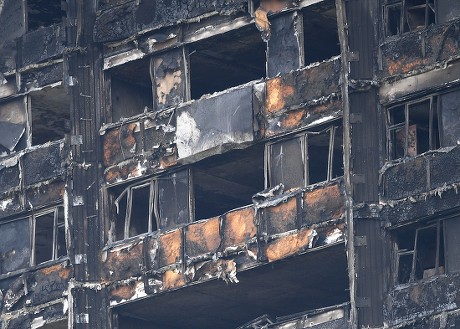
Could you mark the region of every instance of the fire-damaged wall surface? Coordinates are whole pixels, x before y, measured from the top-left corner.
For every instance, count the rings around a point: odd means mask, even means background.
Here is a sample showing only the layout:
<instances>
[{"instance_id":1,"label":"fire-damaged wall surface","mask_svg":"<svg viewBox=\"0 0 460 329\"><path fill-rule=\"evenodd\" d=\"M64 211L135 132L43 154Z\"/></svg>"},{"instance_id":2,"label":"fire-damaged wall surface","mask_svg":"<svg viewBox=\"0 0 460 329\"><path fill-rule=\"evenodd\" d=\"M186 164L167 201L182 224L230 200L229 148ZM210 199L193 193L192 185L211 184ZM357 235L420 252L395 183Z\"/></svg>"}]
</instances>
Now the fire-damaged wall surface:
<instances>
[{"instance_id":1,"label":"fire-damaged wall surface","mask_svg":"<svg viewBox=\"0 0 460 329\"><path fill-rule=\"evenodd\" d=\"M453 0L230 0L226 1L82 0L0 0L0 329L51 329L210 328L237 329L338 328L454 328L460 325L460 250L457 242L460 231L460 50L460 4Z\"/></svg>"}]
</instances>

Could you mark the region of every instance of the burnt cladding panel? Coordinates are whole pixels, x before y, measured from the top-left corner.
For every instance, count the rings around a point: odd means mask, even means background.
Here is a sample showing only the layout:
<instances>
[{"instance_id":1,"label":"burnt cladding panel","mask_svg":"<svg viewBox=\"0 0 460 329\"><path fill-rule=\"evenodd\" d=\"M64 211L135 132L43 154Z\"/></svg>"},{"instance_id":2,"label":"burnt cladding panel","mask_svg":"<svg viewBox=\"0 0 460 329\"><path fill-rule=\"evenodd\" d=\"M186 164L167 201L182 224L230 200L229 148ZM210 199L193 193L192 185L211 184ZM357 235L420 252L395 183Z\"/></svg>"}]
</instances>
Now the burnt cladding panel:
<instances>
[{"instance_id":1,"label":"burnt cladding panel","mask_svg":"<svg viewBox=\"0 0 460 329\"><path fill-rule=\"evenodd\" d=\"M17 220L0 225L0 256L2 260L0 264L0 274L2 274L29 266L31 253L30 237L29 218Z\"/></svg>"},{"instance_id":2,"label":"burnt cladding panel","mask_svg":"<svg viewBox=\"0 0 460 329\"><path fill-rule=\"evenodd\" d=\"M267 59L268 77L273 77L280 73L286 73L296 69L300 68L300 46L301 42L298 40L299 36L298 25L299 16L295 13L289 13L273 18L270 23L271 25L272 34L268 43Z\"/></svg>"},{"instance_id":3,"label":"burnt cladding panel","mask_svg":"<svg viewBox=\"0 0 460 329\"><path fill-rule=\"evenodd\" d=\"M384 241L383 233L380 227L380 221L369 219L361 219L356 221L355 227L356 233L356 237L365 237L365 243L356 247L357 283L357 290L356 290L358 309L358 319L360 327L369 326L379 326L383 324L383 294L385 270L386 268L384 260L384 248L386 248Z\"/></svg>"}]
</instances>

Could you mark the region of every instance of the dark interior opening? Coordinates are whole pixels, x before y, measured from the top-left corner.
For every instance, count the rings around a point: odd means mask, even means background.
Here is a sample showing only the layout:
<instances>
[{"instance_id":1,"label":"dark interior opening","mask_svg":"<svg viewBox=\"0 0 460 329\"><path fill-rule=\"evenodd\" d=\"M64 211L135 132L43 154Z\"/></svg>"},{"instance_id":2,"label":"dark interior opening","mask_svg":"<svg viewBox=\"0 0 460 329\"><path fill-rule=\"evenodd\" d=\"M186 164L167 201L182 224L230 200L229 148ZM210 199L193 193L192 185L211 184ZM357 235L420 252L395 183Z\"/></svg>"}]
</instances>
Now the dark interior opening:
<instances>
[{"instance_id":1,"label":"dark interior opening","mask_svg":"<svg viewBox=\"0 0 460 329\"><path fill-rule=\"evenodd\" d=\"M444 268L444 248L442 226L440 224L439 241L437 236L438 232L437 227L433 226L418 230L417 235L415 274L415 279L419 280L434 275L437 263L437 248L439 245L439 253L438 266ZM440 273L444 273L443 269Z\"/></svg>"},{"instance_id":2,"label":"dark interior opening","mask_svg":"<svg viewBox=\"0 0 460 329\"><path fill-rule=\"evenodd\" d=\"M241 150L234 150L221 155L214 156L206 159L196 164L193 168L193 177L195 208L195 220L210 218L224 213L230 210L247 205L252 203L252 196L264 189L264 144L260 144Z\"/></svg>"},{"instance_id":3,"label":"dark interior opening","mask_svg":"<svg viewBox=\"0 0 460 329\"><path fill-rule=\"evenodd\" d=\"M220 91L265 77L266 47L265 43L261 40L260 33L253 24L252 25L201 41L191 45L189 49L190 65L190 77L191 99L199 99L202 95Z\"/></svg>"},{"instance_id":4,"label":"dark interior opening","mask_svg":"<svg viewBox=\"0 0 460 329\"><path fill-rule=\"evenodd\" d=\"M53 259L53 239L54 217L54 211L35 217L35 264L39 264Z\"/></svg>"},{"instance_id":5,"label":"dark interior opening","mask_svg":"<svg viewBox=\"0 0 460 329\"><path fill-rule=\"evenodd\" d=\"M346 252L343 243L238 273L239 284L227 284L222 280L212 280L180 289L115 308L114 313L118 314L118 328L123 329L165 328L214 329L235 329L256 318L266 314L273 319L323 307L337 305L349 300ZM327 327L327 323L321 326Z\"/></svg>"},{"instance_id":6,"label":"dark interior opening","mask_svg":"<svg viewBox=\"0 0 460 329\"><path fill-rule=\"evenodd\" d=\"M122 118L126 118L143 113L146 107L153 108L153 101L152 84L150 76L150 59L143 59L130 62L112 69L108 71L111 78L111 92L112 122L118 121Z\"/></svg>"},{"instance_id":7,"label":"dark interior opening","mask_svg":"<svg viewBox=\"0 0 460 329\"><path fill-rule=\"evenodd\" d=\"M306 7L303 11L304 41L305 65L326 60L334 56L340 55L340 48L338 34L338 30L335 5L334 1L324 1L314 5Z\"/></svg>"},{"instance_id":8,"label":"dark interior opening","mask_svg":"<svg viewBox=\"0 0 460 329\"><path fill-rule=\"evenodd\" d=\"M126 184L112 187L109 191L109 195L111 207L111 217L115 228L114 237L116 241L121 240L141 234L149 232L149 217L152 221L152 232L158 229L154 214L154 203L151 189L152 189L155 183L148 181L131 186ZM129 220L128 236L124 235L125 223Z\"/></svg>"},{"instance_id":9,"label":"dark interior opening","mask_svg":"<svg viewBox=\"0 0 460 329\"><path fill-rule=\"evenodd\" d=\"M66 16L66 12L61 9L61 0L27 0L27 12L28 30L34 30L41 27L49 26L53 24L62 22L64 17Z\"/></svg>"},{"instance_id":10,"label":"dark interior opening","mask_svg":"<svg viewBox=\"0 0 460 329\"><path fill-rule=\"evenodd\" d=\"M308 138L308 185L317 183L327 181L328 177L328 167L329 151L330 135L328 130L327 132L317 135L309 135Z\"/></svg>"},{"instance_id":11,"label":"dark interior opening","mask_svg":"<svg viewBox=\"0 0 460 329\"><path fill-rule=\"evenodd\" d=\"M70 134L70 96L65 90L63 86L58 86L56 87L50 87L30 93L30 105L32 120L32 145L37 145L52 141L58 140L64 138L65 134Z\"/></svg>"}]
</instances>

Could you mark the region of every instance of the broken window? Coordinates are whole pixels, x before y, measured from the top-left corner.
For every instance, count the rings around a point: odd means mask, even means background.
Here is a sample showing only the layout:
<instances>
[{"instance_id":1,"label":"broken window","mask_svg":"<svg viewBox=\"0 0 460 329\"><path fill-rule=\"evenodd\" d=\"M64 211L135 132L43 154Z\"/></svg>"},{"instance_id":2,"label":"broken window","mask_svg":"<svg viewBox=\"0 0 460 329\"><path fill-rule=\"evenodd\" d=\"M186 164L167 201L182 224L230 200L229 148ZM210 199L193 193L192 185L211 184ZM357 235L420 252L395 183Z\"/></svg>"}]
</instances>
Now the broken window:
<instances>
[{"instance_id":1,"label":"broken window","mask_svg":"<svg viewBox=\"0 0 460 329\"><path fill-rule=\"evenodd\" d=\"M111 116L111 121L115 122L119 120L143 113L147 108L153 108L153 101L152 84L150 74L150 58L130 62L111 69L107 72L107 76L110 87L110 97L107 99L109 111L108 115Z\"/></svg>"},{"instance_id":2,"label":"broken window","mask_svg":"<svg viewBox=\"0 0 460 329\"><path fill-rule=\"evenodd\" d=\"M439 147L438 110L437 112L438 97L431 96L423 99L394 106L388 109L388 116L389 124L388 128L389 142L389 151L391 159L395 159L407 156L414 156Z\"/></svg>"},{"instance_id":3,"label":"broken window","mask_svg":"<svg viewBox=\"0 0 460 329\"><path fill-rule=\"evenodd\" d=\"M56 260L67 254L66 248L65 233L64 208L61 205L38 212L26 217L5 222L0 224L0 274L6 273L49 261Z\"/></svg>"},{"instance_id":4,"label":"broken window","mask_svg":"<svg viewBox=\"0 0 460 329\"><path fill-rule=\"evenodd\" d=\"M224 34L206 39L190 45L188 53L190 66L190 77L191 99L199 99L202 95L224 90L234 86L240 85L250 81L260 79L266 76L265 69L266 55L265 57L266 46L260 37L260 32L252 25L237 30L233 30Z\"/></svg>"},{"instance_id":5,"label":"broken window","mask_svg":"<svg viewBox=\"0 0 460 329\"><path fill-rule=\"evenodd\" d=\"M411 157L440 147L452 146L457 145L460 139L460 122L458 119L460 112L460 90L455 90L430 96L389 107L387 112L388 118L388 150L390 159L395 159L407 156Z\"/></svg>"},{"instance_id":6,"label":"broken window","mask_svg":"<svg viewBox=\"0 0 460 329\"><path fill-rule=\"evenodd\" d=\"M22 97L0 103L0 153L8 153L26 148L28 145L27 135L28 137L28 122L29 124L26 98Z\"/></svg>"},{"instance_id":7,"label":"broken window","mask_svg":"<svg viewBox=\"0 0 460 329\"><path fill-rule=\"evenodd\" d=\"M286 190L298 187L302 187L321 182L330 180L343 175L342 127L337 126L333 126L324 130L316 132L307 132L289 139L280 142L276 142L268 145L266 150L267 154L268 186L273 187L281 183L284 185Z\"/></svg>"},{"instance_id":8,"label":"broken window","mask_svg":"<svg viewBox=\"0 0 460 329\"><path fill-rule=\"evenodd\" d=\"M387 0L387 1L384 7L384 14L385 34L386 36L397 35L407 32L421 29L436 23L436 11L435 0L401 0L397 1L391 0Z\"/></svg>"},{"instance_id":9,"label":"broken window","mask_svg":"<svg viewBox=\"0 0 460 329\"><path fill-rule=\"evenodd\" d=\"M398 233L396 237L397 252L396 257L396 282L399 284L411 282L445 273L444 240L444 225L443 221L437 221L434 223L426 226L415 228L410 228Z\"/></svg>"},{"instance_id":10,"label":"broken window","mask_svg":"<svg viewBox=\"0 0 460 329\"><path fill-rule=\"evenodd\" d=\"M61 0L27 0L27 14L28 30L34 30L40 27L50 26L50 25L62 22L66 15L65 11L61 7Z\"/></svg>"},{"instance_id":11,"label":"broken window","mask_svg":"<svg viewBox=\"0 0 460 329\"><path fill-rule=\"evenodd\" d=\"M62 85L54 87L49 87L29 93L28 102L32 119L32 145L39 145L51 141L62 139L65 135L70 133L70 95L65 91L64 87Z\"/></svg>"},{"instance_id":12,"label":"broken window","mask_svg":"<svg viewBox=\"0 0 460 329\"><path fill-rule=\"evenodd\" d=\"M214 217L222 214L230 210L247 205L252 203L252 196L264 189L264 146L260 144L241 150L234 150L221 155L208 158L196 164L193 168L193 180L195 211L195 220Z\"/></svg>"},{"instance_id":13,"label":"broken window","mask_svg":"<svg viewBox=\"0 0 460 329\"><path fill-rule=\"evenodd\" d=\"M34 251L32 264L39 264L48 261L57 259L62 256L66 255L65 231L64 212L63 207L57 207L34 215L33 214L34 235Z\"/></svg>"},{"instance_id":14,"label":"broken window","mask_svg":"<svg viewBox=\"0 0 460 329\"><path fill-rule=\"evenodd\" d=\"M190 198L189 187L189 170L187 169L178 172L140 182L116 186L109 189L109 196L112 207L112 238L116 241L126 239L140 234L152 232L160 229L167 230L189 222L190 220L190 211L189 202Z\"/></svg>"},{"instance_id":15,"label":"broken window","mask_svg":"<svg viewBox=\"0 0 460 329\"><path fill-rule=\"evenodd\" d=\"M338 28L336 14L335 1L322 1L320 3L306 7L302 12L303 16L304 53L305 63L307 65L316 62L326 60L334 56L340 55L340 47L338 35Z\"/></svg>"}]
</instances>

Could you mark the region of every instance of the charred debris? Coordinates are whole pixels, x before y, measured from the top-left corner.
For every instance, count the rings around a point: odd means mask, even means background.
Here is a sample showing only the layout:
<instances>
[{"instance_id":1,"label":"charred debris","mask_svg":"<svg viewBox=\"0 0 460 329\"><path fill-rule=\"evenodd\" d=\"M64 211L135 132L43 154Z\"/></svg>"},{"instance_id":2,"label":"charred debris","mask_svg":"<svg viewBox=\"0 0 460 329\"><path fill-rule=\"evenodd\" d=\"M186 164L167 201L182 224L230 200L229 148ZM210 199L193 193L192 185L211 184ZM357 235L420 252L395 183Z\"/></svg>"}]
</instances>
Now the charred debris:
<instances>
[{"instance_id":1,"label":"charred debris","mask_svg":"<svg viewBox=\"0 0 460 329\"><path fill-rule=\"evenodd\" d=\"M0 329L111 328L222 328L237 329L288 328L460 328L460 249L457 243L460 232L460 51L460 3L456 0L226 0L209 1L93 0L0 0Z\"/></svg>"}]
</instances>

